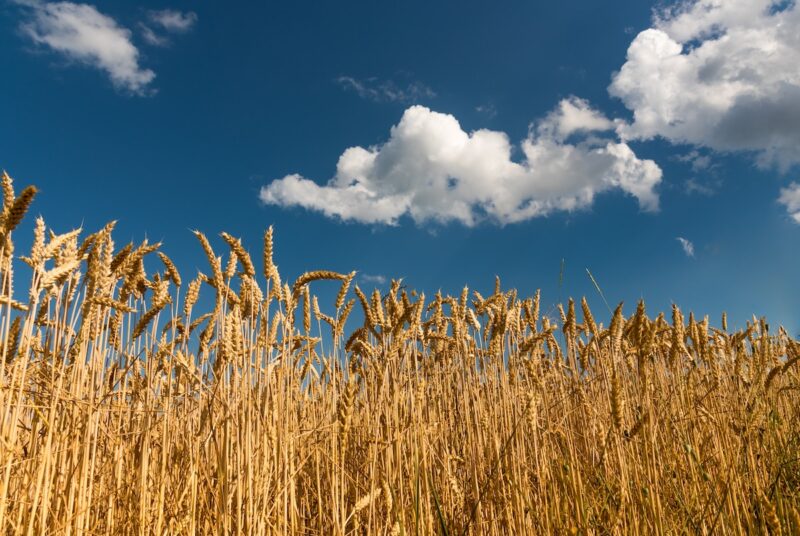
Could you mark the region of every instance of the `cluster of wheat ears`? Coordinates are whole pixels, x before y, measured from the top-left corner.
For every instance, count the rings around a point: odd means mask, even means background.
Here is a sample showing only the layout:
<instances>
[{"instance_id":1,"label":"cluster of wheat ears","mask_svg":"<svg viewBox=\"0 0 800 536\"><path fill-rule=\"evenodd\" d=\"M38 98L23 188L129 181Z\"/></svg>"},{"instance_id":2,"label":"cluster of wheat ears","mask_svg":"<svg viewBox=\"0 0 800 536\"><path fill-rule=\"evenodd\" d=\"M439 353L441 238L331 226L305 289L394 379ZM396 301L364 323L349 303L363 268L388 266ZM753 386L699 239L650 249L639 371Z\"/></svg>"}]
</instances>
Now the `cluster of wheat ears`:
<instances>
[{"instance_id":1,"label":"cluster of wheat ears","mask_svg":"<svg viewBox=\"0 0 800 536\"><path fill-rule=\"evenodd\" d=\"M78 230L56 235L38 218L29 256L15 256L11 237L37 192L32 186L15 195L10 177L4 174L0 240L0 529L9 534L569 534L800 533L800 364L800 345L782 330L755 319L743 331L728 332L724 316L720 330L674 308L670 318L648 316L642 303L629 318L617 307L606 328L595 320L585 301L558 308L553 318L540 314L539 296L523 299L498 284L490 297L466 290L456 297L408 292L395 281L386 295L363 293L350 275L326 271L307 272L291 283L283 283L272 258L272 230L265 234L261 275L240 240L222 233L229 259L217 255L205 235L195 232L210 267L187 284L158 244L114 246L111 224L83 238ZM26 263L32 276L26 301L15 299L13 274L16 263ZM326 313L310 289L312 285L341 285L335 301Z\"/></svg>"}]
</instances>

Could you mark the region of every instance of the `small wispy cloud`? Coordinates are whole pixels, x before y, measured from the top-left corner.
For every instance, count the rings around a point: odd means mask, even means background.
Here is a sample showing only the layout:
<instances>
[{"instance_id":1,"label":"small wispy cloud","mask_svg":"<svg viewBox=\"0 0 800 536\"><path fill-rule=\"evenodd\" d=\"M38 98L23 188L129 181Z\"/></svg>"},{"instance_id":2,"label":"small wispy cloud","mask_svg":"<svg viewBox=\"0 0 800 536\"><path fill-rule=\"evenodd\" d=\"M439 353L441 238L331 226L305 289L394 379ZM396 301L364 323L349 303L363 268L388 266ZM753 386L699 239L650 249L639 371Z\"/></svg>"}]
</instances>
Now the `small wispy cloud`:
<instances>
[{"instance_id":1,"label":"small wispy cloud","mask_svg":"<svg viewBox=\"0 0 800 536\"><path fill-rule=\"evenodd\" d=\"M487 103L489 104L480 105L475 108L475 111L485 116L490 119L492 119L497 116L497 110L493 103Z\"/></svg>"},{"instance_id":2,"label":"small wispy cloud","mask_svg":"<svg viewBox=\"0 0 800 536\"><path fill-rule=\"evenodd\" d=\"M691 241L683 237L676 237L676 239L680 244L686 256L690 257L694 257L695 254L694 245Z\"/></svg>"},{"instance_id":3,"label":"small wispy cloud","mask_svg":"<svg viewBox=\"0 0 800 536\"><path fill-rule=\"evenodd\" d=\"M413 81L403 84L398 83L392 80L381 80L375 77L360 79L349 76L340 76L334 81L345 90L354 92L361 98L377 102L386 102L409 103L418 102L423 99L431 99L436 97L436 93L429 87L418 81Z\"/></svg>"},{"instance_id":4,"label":"small wispy cloud","mask_svg":"<svg viewBox=\"0 0 800 536\"><path fill-rule=\"evenodd\" d=\"M787 187L781 189L778 202L783 205L794 222L800 224L800 183L793 182Z\"/></svg>"},{"instance_id":5,"label":"small wispy cloud","mask_svg":"<svg viewBox=\"0 0 800 536\"><path fill-rule=\"evenodd\" d=\"M139 28L143 39L149 44L155 46L165 46L169 44L169 39L165 36L159 35L148 26L144 23L140 23Z\"/></svg>"},{"instance_id":6,"label":"small wispy cloud","mask_svg":"<svg viewBox=\"0 0 800 536\"><path fill-rule=\"evenodd\" d=\"M694 172L699 172L709 170L717 167L717 164L712 159L710 155L702 153L698 149L693 149L687 153L678 155L674 158L681 162L689 164Z\"/></svg>"},{"instance_id":7,"label":"small wispy cloud","mask_svg":"<svg viewBox=\"0 0 800 536\"><path fill-rule=\"evenodd\" d=\"M707 151L697 149L693 149L688 152L672 156L671 159L688 165L695 175L684 181L684 192L689 195L698 194L706 196L711 196L717 193L722 186L722 182L719 173L719 163L715 161Z\"/></svg>"},{"instance_id":8,"label":"small wispy cloud","mask_svg":"<svg viewBox=\"0 0 800 536\"><path fill-rule=\"evenodd\" d=\"M710 196L714 195L717 191L713 186L705 182L702 182L696 178L693 177L685 181L685 193L690 195L693 194L698 194L706 196Z\"/></svg>"},{"instance_id":9,"label":"small wispy cloud","mask_svg":"<svg viewBox=\"0 0 800 536\"><path fill-rule=\"evenodd\" d=\"M359 274L359 279L365 283L372 284L384 285L387 281L387 277L383 275L377 274L365 274Z\"/></svg>"},{"instance_id":10,"label":"small wispy cloud","mask_svg":"<svg viewBox=\"0 0 800 536\"><path fill-rule=\"evenodd\" d=\"M149 24L141 23L139 24L142 36L147 43L156 46L167 46L170 42L168 36L164 34L182 34L188 32L196 23L198 18L196 13L192 12L182 12L177 10L167 9L162 10L152 10L147 12ZM156 26L159 31L153 30Z\"/></svg>"},{"instance_id":11,"label":"small wispy cloud","mask_svg":"<svg viewBox=\"0 0 800 536\"><path fill-rule=\"evenodd\" d=\"M192 12L182 12L177 10L166 9L162 10L148 11L148 17L151 22L161 27L168 32L179 33L183 33L189 30L196 22L198 18L196 13Z\"/></svg>"}]
</instances>

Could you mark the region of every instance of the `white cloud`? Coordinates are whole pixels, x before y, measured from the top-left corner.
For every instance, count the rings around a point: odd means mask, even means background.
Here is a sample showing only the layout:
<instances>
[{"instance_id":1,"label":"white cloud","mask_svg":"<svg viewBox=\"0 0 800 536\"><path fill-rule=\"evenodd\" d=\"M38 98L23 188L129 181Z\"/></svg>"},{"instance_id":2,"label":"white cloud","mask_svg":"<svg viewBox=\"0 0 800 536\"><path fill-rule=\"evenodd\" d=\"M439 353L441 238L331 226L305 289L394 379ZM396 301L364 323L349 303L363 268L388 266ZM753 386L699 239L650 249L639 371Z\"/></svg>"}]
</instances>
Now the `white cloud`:
<instances>
[{"instance_id":1,"label":"white cloud","mask_svg":"<svg viewBox=\"0 0 800 536\"><path fill-rule=\"evenodd\" d=\"M147 14L151 24L160 28L163 32L176 34L188 32L193 27L197 20L197 15L193 12L181 12L176 10L167 9L163 10L150 10ZM168 37L157 32L153 28L143 23L139 24L142 36L147 43L154 46L166 46L171 43Z\"/></svg>"},{"instance_id":2,"label":"white cloud","mask_svg":"<svg viewBox=\"0 0 800 536\"><path fill-rule=\"evenodd\" d=\"M364 283L371 284L384 285L387 281L386 276L379 274L371 275L373 274L360 274L359 277Z\"/></svg>"},{"instance_id":3,"label":"white cloud","mask_svg":"<svg viewBox=\"0 0 800 536\"><path fill-rule=\"evenodd\" d=\"M698 194L706 196L711 196L715 194L717 190L715 188L714 183L710 183L702 182L695 177L687 179L684 183L685 187L685 193L690 195L694 194Z\"/></svg>"},{"instance_id":4,"label":"white cloud","mask_svg":"<svg viewBox=\"0 0 800 536\"><path fill-rule=\"evenodd\" d=\"M689 178L684 181L684 192L689 195L698 194L706 196L715 195L722 185L722 180L719 173L719 164L713 158L709 151L704 151L694 148L683 154L676 154L671 159L690 165L692 172L696 175Z\"/></svg>"},{"instance_id":5,"label":"white cloud","mask_svg":"<svg viewBox=\"0 0 800 536\"><path fill-rule=\"evenodd\" d=\"M484 115L490 119L496 118L498 112L496 108L492 102L487 104L481 105L475 107L475 111L479 113Z\"/></svg>"},{"instance_id":6,"label":"white cloud","mask_svg":"<svg viewBox=\"0 0 800 536\"><path fill-rule=\"evenodd\" d=\"M653 27L638 34L629 47L626 62L614 76L609 91L633 111L634 119L630 124L620 123L618 130L624 139L647 139L660 136L674 143L688 143L721 151L754 151L761 165L776 164L784 169L800 161L800 32L800 9L793 3L769 0L701 0L681 2L655 16Z\"/></svg>"},{"instance_id":7,"label":"white cloud","mask_svg":"<svg viewBox=\"0 0 800 536\"><path fill-rule=\"evenodd\" d=\"M183 33L189 30L196 23L198 16L193 12L185 12L169 9L148 11L148 18L155 24L160 26L165 30L169 32L179 33Z\"/></svg>"},{"instance_id":8,"label":"white cloud","mask_svg":"<svg viewBox=\"0 0 800 536\"><path fill-rule=\"evenodd\" d=\"M556 110L552 111L539 126L540 134L547 135L558 140L563 140L575 133L584 133L598 131L606 131L614 128L614 123L608 119L601 113L592 109L587 101L574 97L561 100Z\"/></svg>"},{"instance_id":9,"label":"white cloud","mask_svg":"<svg viewBox=\"0 0 800 536\"><path fill-rule=\"evenodd\" d=\"M411 103L436 97L436 93L422 82L414 81L401 85L391 80L380 80L374 77L363 79L358 79L348 76L340 76L335 80L343 89L354 92L361 98L378 102L390 102Z\"/></svg>"},{"instance_id":10,"label":"white cloud","mask_svg":"<svg viewBox=\"0 0 800 536\"><path fill-rule=\"evenodd\" d=\"M92 5L67 2L46 3L35 1L18 2L29 10L30 19L20 25L23 33L38 44L46 46L70 59L105 71L115 86L139 94L145 94L156 74L151 70L142 68L139 64L139 52L131 40L131 31L118 25L114 19L101 13Z\"/></svg>"},{"instance_id":11,"label":"white cloud","mask_svg":"<svg viewBox=\"0 0 800 536\"><path fill-rule=\"evenodd\" d=\"M690 257L694 257L695 252L694 251L694 244L689 240L685 238L681 237L676 237L677 241L681 243L680 244L686 256Z\"/></svg>"},{"instance_id":12,"label":"white cloud","mask_svg":"<svg viewBox=\"0 0 800 536\"><path fill-rule=\"evenodd\" d=\"M261 188L260 197L264 203L285 206L298 206L334 217L366 223L396 224L400 217L408 215L417 223L433 220L443 222L455 221L471 227L486 218L500 224L517 222L559 211L572 211L589 207L597 194L612 190L620 190L636 197L643 211L658 210L658 196L655 190L662 177L661 169L652 161L639 159L627 144L591 136L567 143L563 138L576 133L590 134L609 128L611 123L581 100L573 98L563 102L543 120L531 127L529 136L521 143L522 162L512 160L513 147L505 133L483 129L470 133L464 131L455 117L418 106L408 108L384 145L369 148L351 147L340 156L335 177L322 186L297 174L289 175Z\"/></svg>"},{"instance_id":13,"label":"white cloud","mask_svg":"<svg viewBox=\"0 0 800 536\"><path fill-rule=\"evenodd\" d=\"M142 36L147 43L154 46L165 46L169 44L169 40L167 37L160 35L155 32L148 26L144 24L140 23L139 26Z\"/></svg>"},{"instance_id":14,"label":"white cloud","mask_svg":"<svg viewBox=\"0 0 800 536\"><path fill-rule=\"evenodd\" d=\"M788 187L781 189L778 201L780 204L784 205L789 215L796 223L800 224L800 183L793 182Z\"/></svg>"},{"instance_id":15,"label":"white cloud","mask_svg":"<svg viewBox=\"0 0 800 536\"><path fill-rule=\"evenodd\" d=\"M701 172L713 169L717 166L713 161L710 155L702 153L696 149L693 149L685 154L675 156L675 159L681 162L687 163L691 165L691 169L695 172Z\"/></svg>"}]
</instances>

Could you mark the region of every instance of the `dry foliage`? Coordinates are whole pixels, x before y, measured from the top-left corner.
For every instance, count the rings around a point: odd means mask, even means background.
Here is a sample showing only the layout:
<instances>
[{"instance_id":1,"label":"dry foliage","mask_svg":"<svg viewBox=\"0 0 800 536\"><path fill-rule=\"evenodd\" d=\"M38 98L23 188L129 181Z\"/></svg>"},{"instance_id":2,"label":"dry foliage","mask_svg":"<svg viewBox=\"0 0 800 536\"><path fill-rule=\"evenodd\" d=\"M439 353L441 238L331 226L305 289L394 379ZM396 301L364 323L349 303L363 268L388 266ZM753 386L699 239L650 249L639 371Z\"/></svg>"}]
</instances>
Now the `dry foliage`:
<instances>
[{"instance_id":1,"label":"dry foliage","mask_svg":"<svg viewBox=\"0 0 800 536\"><path fill-rule=\"evenodd\" d=\"M37 192L31 187L16 197L9 177L4 174L0 242L0 525L7 534L669 534L798 534L800 470L799 377L800 346L781 329L772 332L762 319L735 333L673 310L670 318L648 316L643 304L627 319L619 306L607 328L595 320L585 301L561 308L559 321L540 314L538 295L525 300L499 286L486 298L476 292L427 300L393 282L387 295L364 293L347 273L311 272L284 284L272 259L272 229L266 232L261 276L240 240L223 233L221 241L230 253L225 263L202 233L196 233L211 265L179 291L182 280L175 265L153 244L114 246L111 223L95 234L53 234L39 218L30 255L16 258L11 235ZM33 270L27 300L14 300L13 270L22 261ZM308 288L317 285L341 285L336 302L327 312ZM356 303L364 324L349 330L345 324ZM162 270L148 275L145 264Z\"/></svg>"}]
</instances>

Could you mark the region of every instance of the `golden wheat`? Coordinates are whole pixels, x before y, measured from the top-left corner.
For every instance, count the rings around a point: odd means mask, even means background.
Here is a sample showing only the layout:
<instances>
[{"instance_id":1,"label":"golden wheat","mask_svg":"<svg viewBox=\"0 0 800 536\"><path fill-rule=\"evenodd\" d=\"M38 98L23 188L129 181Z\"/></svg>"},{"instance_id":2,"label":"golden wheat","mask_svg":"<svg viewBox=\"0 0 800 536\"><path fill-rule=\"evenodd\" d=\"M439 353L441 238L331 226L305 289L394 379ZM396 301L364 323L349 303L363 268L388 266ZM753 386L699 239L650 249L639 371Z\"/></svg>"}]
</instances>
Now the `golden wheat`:
<instances>
[{"instance_id":1,"label":"golden wheat","mask_svg":"<svg viewBox=\"0 0 800 536\"><path fill-rule=\"evenodd\" d=\"M57 235L37 218L30 254L15 256L13 237L36 192L31 186L16 196L9 176L4 173L0 275L0 526L6 534L645 534L799 533L800 523L800 345L783 330L756 318L742 330L730 332L726 315L719 329L674 306L670 324L663 315L649 317L642 301L629 318L618 305L606 329L582 298L579 324L574 301L552 307L560 321L540 312L541 294L523 299L496 280L491 295L465 289L453 297L437 293L432 301L392 280L388 291L366 293L352 282L356 274L311 270L285 285L273 260L273 231L265 232L262 278L239 239L221 234L231 253L226 272L206 235L195 232L211 268L187 284L182 306L175 305L183 284L177 266L154 244L114 246L113 223L81 240L79 229ZM342 282L330 309L311 290L317 278ZM31 267L27 296L14 288L17 261Z\"/></svg>"}]
</instances>

